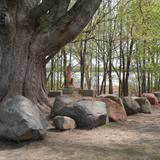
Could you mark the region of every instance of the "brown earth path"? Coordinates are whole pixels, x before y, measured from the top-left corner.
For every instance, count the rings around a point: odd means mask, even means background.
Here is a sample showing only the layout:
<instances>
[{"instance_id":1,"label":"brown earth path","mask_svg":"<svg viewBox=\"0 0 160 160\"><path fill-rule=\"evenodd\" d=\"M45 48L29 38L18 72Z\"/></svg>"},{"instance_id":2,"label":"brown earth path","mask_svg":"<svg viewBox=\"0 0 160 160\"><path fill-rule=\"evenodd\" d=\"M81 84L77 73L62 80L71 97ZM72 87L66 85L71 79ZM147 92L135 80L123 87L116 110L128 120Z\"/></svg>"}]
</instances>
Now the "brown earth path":
<instances>
[{"instance_id":1,"label":"brown earth path","mask_svg":"<svg viewBox=\"0 0 160 160\"><path fill-rule=\"evenodd\" d=\"M153 109L153 113L149 115L141 114L130 116L126 122L112 123L106 125L92 130L75 130L63 132L57 132L54 128L49 128L47 137L43 140L34 142L28 142L16 144L11 142L0 142L0 160L160 160L160 111L158 107Z\"/></svg>"}]
</instances>

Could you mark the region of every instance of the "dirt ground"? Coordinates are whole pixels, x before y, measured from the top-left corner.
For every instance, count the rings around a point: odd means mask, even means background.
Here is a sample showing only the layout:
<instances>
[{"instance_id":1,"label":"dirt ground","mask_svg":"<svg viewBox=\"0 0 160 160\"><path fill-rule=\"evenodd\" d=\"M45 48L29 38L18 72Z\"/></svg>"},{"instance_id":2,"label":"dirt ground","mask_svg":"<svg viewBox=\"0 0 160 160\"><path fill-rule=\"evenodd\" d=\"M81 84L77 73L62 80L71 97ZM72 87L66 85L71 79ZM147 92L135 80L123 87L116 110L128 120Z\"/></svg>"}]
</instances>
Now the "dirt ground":
<instances>
[{"instance_id":1,"label":"dirt ground","mask_svg":"<svg viewBox=\"0 0 160 160\"><path fill-rule=\"evenodd\" d=\"M160 160L160 110L154 107L153 113L149 115L141 114L130 116L126 122L110 123L104 126L91 130L75 130L63 132L58 132L53 128L49 128L47 137L43 140L34 142L28 142L16 144L12 142L0 142L0 160Z\"/></svg>"}]
</instances>

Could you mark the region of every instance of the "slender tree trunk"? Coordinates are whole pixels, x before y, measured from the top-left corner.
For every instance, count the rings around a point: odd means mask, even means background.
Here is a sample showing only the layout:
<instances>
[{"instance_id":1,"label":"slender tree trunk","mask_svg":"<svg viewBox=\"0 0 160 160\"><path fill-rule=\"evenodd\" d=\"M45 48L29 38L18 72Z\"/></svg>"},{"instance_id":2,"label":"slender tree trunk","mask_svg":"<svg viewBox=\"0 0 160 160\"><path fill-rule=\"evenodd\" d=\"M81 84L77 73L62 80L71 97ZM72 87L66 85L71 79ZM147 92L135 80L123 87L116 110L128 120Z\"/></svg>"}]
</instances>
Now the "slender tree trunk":
<instances>
[{"instance_id":1,"label":"slender tree trunk","mask_svg":"<svg viewBox=\"0 0 160 160\"><path fill-rule=\"evenodd\" d=\"M2 59L0 67L0 76L1 74L0 83L0 96L1 100L4 100L15 95L23 95L27 97L40 106L43 105L49 105L48 101L45 86L46 88L45 75L45 67L44 63L31 53L30 49L29 49L32 37L30 32L26 31L25 29L23 30L16 28L16 34L14 38L10 37L13 33L10 33L10 36L8 35L9 31L1 33L0 34L1 40L3 36L3 46L1 43L1 51Z\"/></svg>"},{"instance_id":2,"label":"slender tree trunk","mask_svg":"<svg viewBox=\"0 0 160 160\"><path fill-rule=\"evenodd\" d=\"M51 74L51 78L50 85L50 89L53 90L53 86L54 88L53 83L53 71L54 67L53 58L51 61L51 72L50 70Z\"/></svg>"},{"instance_id":3,"label":"slender tree trunk","mask_svg":"<svg viewBox=\"0 0 160 160\"><path fill-rule=\"evenodd\" d=\"M138 87L138 95L140 98L141 94L141 86L140 73L139 64L137 59L136 61L136 65L137 73Z\"/></svg>"},{"instance_id":4,"label":"slender tree trunk","mask_svg":"<svg viewBox=\"0 0 160 160\"><path fill-rule=\"evenodd\" d=\"M131 40L129 47L128 53L129 52L127 57L127 61L126 72L125 85L124 96L128 96L129 92L129 86L128 82L130 73L130 69L131 57L133 48L134 42L135 41Z\"/></svg>"},{"instance_id":5,"label":"slender tree trunk","mask_svg":"<svg viewBox=\"0 0 160 160\"><path fill-rule=\"evenodd\" d=\"M119 73L119 95L121 98L122 94L122 86L123 88L122 83L122 64L123 60L122 62L123 48L122 36L123 32L123 22L121 17L120 24L120 32L119 30L120 34L120 43L119 41L120 45L120 58L119 62L120 60Z\"/></svg>"},{"instance_id":6,"label":"slender tree trunk","mask_svg":"<svg viewBox=\"0 0 160 160\"><path fill-rule=\"evenodd\" d=\"M63 54L61 50L60 55L61 53L60 64L60 88L62 88L63 80Z\"/></svg>"},{"instance_id":7,"label":"slender tree trunk","mask_svg":"<svg viewBox=\"0 0 160 160\"><path fill-rule=\"evenodd\" d=\"M81 77L81 81L80 88L83 89L84 89L84 83L85 69L85 58L86 46L86 42L85 42L83 47L83 43L81 40L80 49L81 47L80 56L80 65Z\"/></svg>"},{"instance_id":8,"label":"slender tree trunk","mask_svg":"<svg viewBox=\"0 0 160 160\"><path fill-rule=\"evenodd\" d=\"M145 55L146 51L146 41L144 41L143 46L143 53L144 57L143 55L143 59L142 63L143 61L143 65L142 78L142 92L145 93L146 91L146 59Z\"/></svg>"},{"instance_id":9,"label":"slender tree trunk","mask_svg":"<svg viewBox=\"0 0 160 160\"><path fill-rule=\"evenodd\" d=\"M103 77L101 85L100 94L104 93L105 95L106 91L106 81L107 79L106 80L107 76L107 72L108 62L108 58L106 63L106 56L107 55L103 54Z\"/></svg>"},{"instance_id":10,"label":"slender tree trunk","mask_svg":"<svg viewBox=\"0 0 160 160\"><path fill-rule=\"evenodd\" d=\"M126 64L125 61L125 56L123 51L122 58L122 94L124 97L125 85L125 72L126 74L125 69Z\"/></svg>"},{"instance_id":11,"label":"slender tree trunk","mask_svg":"<svg viewBox=\"0 0 160 160\"><path fill-rule=\"evenodd\" d=\"M150 72L148 70L147 75L147 79L148 79L147 83L148 81L147 86L147 92L149 93L151 90L151 85L149 84L151 84L150 80L151 80Z\"/></svg>"},{"instance_id":12,"label":"slender tree trunk","mask_svg":"<svg viewBox=\"0 0 160 160\"><path fill-rule=\"evenodd\" d=\"M112 1L110 0L108 0L108 4L109 14L109 35L108 39L109 43L109 48L108 52L109 56L109 68L108 72L109 84L109 94L113 94L113 90L112 77L112 8L111 4L112 6Z\"/></svg>"},{"instance_id":13,"label":"slender tree trunk","mask_svg":"<svg viewBox=\"0 0 160 160\"><path fill-rule=\"evenodd\" d=\"M85 76L87 88L89 91L91 88L91 79L89 71L89 67L90 66L86 65Z\"/></svg>"},{"instance_id":14,"label":"slender tree trunk","mask_svg":"<svg viewBox=\"0 0 160 160\"><path fill-rule=\"evenodd\" d=\"M66 87L66 76L67 62L67 58L65 49L62 49L63 59L63 68L64 82L64 87Z\"/></svg>"}]
</instances>

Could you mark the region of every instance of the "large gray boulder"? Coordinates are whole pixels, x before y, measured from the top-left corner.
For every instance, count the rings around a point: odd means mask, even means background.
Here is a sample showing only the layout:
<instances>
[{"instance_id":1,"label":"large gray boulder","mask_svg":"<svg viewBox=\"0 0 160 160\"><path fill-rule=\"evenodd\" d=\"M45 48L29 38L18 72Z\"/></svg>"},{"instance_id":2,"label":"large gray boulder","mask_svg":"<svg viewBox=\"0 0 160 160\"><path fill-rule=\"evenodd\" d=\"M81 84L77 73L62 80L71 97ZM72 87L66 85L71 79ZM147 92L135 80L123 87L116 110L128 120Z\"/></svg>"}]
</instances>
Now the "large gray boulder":
<instances>
[{"instance_id":1,"label":"large gray boulder","mask_svg":"<svg viewBox=\"0 0 160 160\"><path fill-rule=\"evenodd\" d=\"M147 114L151 114L151 105L147 98L145 97L133 97L134 100L139 104L140 108L140 112Z\"/></svg>"},{"instance_id":2,"label":"large gray boulder","mask_svg":"<svg viewBox=\"0 0 160 160\"><path fill-rule=\"evenodd\" d=\"M53 124L55 127L57 129L62 131L74 129L76 128L76 124L74 120L72 118L65 116L56 116L53 120Z\"/></svg>"},{"instance_id":3,"label":"large gray boulder","mask_svg":"<svg viewBox=\"0 0 160 160\"><path fill-rule=\"evenodd\" d=\"M0 105L0 138L3 139L11 140L19 142L21 141L32 140L43 139L46 134L47 126L47 122L43 115L41 113L37 106L33 104L30 100L22 96L16 96L14 97L9 99L4 102Z\"/></svg>"},{"instance_id":4,"label":"large gray boulder","mask_svg":"<svg viewBox=\"0 0 160 160\"><path fill-rule=\"evenodd\" d=\"M135 114L140 113L141 109L138 103L131 97L123 97L122 101L123 99L123 102L127 115L131 115Z\"/></svg>"},{"instance_id":5,"label":"large gray boulder","mask_svg":"<svg viewBox=\"0 0 160 160\"><path fill-rule=\"evenodd\" d=\"M51 117L60 116L66 116L70 117L75 120L78 128L93 128L106 123L107 117L106 104L103 102L87 100L80 100L78 101L71 97L67 96L59 96L61 97L57 97L53 106L51 114Z\"/></svg>"}]
</instances>

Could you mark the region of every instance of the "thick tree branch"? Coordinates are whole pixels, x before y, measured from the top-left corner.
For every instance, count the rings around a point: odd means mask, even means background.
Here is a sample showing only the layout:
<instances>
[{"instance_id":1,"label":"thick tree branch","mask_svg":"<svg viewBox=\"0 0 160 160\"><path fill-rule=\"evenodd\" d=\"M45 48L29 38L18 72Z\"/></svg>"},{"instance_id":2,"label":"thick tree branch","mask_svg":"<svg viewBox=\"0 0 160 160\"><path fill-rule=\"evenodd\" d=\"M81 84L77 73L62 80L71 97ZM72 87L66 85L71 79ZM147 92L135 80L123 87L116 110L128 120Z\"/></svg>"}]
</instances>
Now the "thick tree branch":
<instances>
[{"instance_id":1,"label":"thick tree branch","mask_svg":"<svg viewBox=\"0 0 160 160\"><path fill-rule=\"evenodd\" d=\"M54 22L59 18L64 15L67 11L71 0L45 0L37 6L35 7L30 11L29 18L32 23L32 24L36 25L38 21L39 24L42 23L42 26L44 21L45 21L45 23L47 22L46 21L54 23L52 22ZM40 22L39 21L41 18L42 22ZM45 14L45 18L44 16ZM44 24L46 25L48 24Z\"/></svg>"},{"instance_id":2,"label":"thick tree branch","mask_svg":"<svg viewBox=\"0 0 160 160\"><path fill-rule=\"evenodd\" d=\"M42 0L44 1L37 6L32 9L31 10L29 15L32 20L33 21L40 18L42 16L55 5L58 3L58 0Z\"/></svg>"},{"instance_id":3,"label":"thick tree branch","mask_svg":"<svg viewBox=\"0 0 160 160\"><path fill-rule=\"evenodd\" d=\"M54 7L53 6L51 10L50 8L50 11L48 15L51 17L52 21L52 23L53 23L59 19L60 17L65 15L67 11L71 0L59 0L57 4L57 7L56 8Z\"/></svg>"},{"instance_id":4,"label":"thick tree branch","mask_svg":"<svg viewBox=\"0 0 160 160\"><path fill-rule=\"evenodd\" d=\"M48 56L48 58L53 56L51 55L54 54L62 47L66 44L71 41L82 31L94 14L98 8L101 2L101 0L82 0L80 1L78 0L71 10L70 10L55 23L53 24L51 28L47 30L43 30L39 33L35 39L35 41L32 45L32 50L38 50L37 56L38 55L40 55L44 57Z\"/></svg>"}]
</instances>

